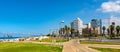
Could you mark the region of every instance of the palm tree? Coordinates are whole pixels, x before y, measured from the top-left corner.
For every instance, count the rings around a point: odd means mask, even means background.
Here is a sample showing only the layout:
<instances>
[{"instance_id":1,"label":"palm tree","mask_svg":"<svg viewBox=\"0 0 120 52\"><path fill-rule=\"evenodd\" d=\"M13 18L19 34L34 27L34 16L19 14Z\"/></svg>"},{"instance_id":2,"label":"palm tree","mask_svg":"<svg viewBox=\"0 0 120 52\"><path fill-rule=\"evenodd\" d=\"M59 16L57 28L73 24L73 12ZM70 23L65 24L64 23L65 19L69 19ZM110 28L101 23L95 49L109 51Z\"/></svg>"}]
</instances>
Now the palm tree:
<instances>
[{"instance_id":1,"label":"palm tree","mask_svg":"<svg viewBox=\"0 0 120 52\"><path fill-rule=\"evenodd\" d=\"M120 25L119 27L119 33L118 33L120 37Z\"/></svg>"},{"instance_id":2,"label":"palm tree","mask_svg":"<svg viewBox=\"0 0 120 52\"><path fill-rule=\"evenodd\" d=\"M110 25L110 37L112 38L114 35L113 30L114 32L114 25Z\"/></svg>"},{"instance_id":3,"label":"palm tree","mask_svg":"<svg viewBox=\"0 0 120 52\"><path fill-rule=\"evenodd\" d=\"M120 25L119 27L119 37L120 35Z\"/></svg>"},{"instance_id":4,"label":"palm tree","mask_svg":"<svg viewBox=\"0 0 120 52\"><path fill-rule=\"evenodd\" d=\"M115 22L112 22L112 25L109 26L110 32L110 38L114 37L115 35L114 31L115 29Z\"/></svg>"},{"instance_id":5,"label":"palm tree","mask_svg":"<svg viewBox=\"0 0 120 52\"><path fill-rule=\"evenodd\" d=\"M108 27L107 30L108 36L110 33L110 31Z\"/></svg>"},{"instance_id":6,"label":"palm tree","mask_svg":"<svg viewBox=\"0 0 120 52\"><path fill-rule=\"evenodd\" d=\"M115 31L114 33L115 27L115 22L112 22L112 24L114 28L113 33L114 38L115 36Z\"/></svg>"},{"instance_id":7,"label":"palm tree","mask_svg":"<svg viewBox=\"0 0 120 52\"><path fill-rule=\"evenodd\" d=\"M107 34L109 37L110 39L110 30L108 26L107 30Z\"/></svg>"},{"instance_id":8,"label":"palm tree","mask_svg":"<svg viewBox=\"0 0 120 52\"><path fill-rule=\"evenodd\" d=\"M102 28L104 36L105 34L106 27L104 26Z\"/></svg>"},{"instance_id":9,"label":"palm tree","mask_svg":"<svg viewBox=\"0 0 120 52\"><path fill-rule=\"evenodd\" d=\"M75 29L73 28L71 28L71 33L72 37L74 37Z\"/></svg>"},{"instance_id":10,"label":"palm tree","mask_svg":"<svg viewBox=\"0 0 120 52\"><path fill-rule=\"evenodd\" d=\"M67 38L70 34L70 27L68 27L67 30Z\"/></svg>"},{"instance_id":11,"label":"palm tree","mask_svg":"<svg viewBox=\"0 0 120 52\"><path fill-rule=\"evenodd\" d=\"M118 37L119 36L120 26L116 26L117 36Z\"/></svg>"},{"instance_id":12,"label":"palm tree","mask_svg":"<svg viewBox=\"0 0 120 52\"><path fill-rule=\"evenodd\" d=\"M95 28L94 26L93 29L94 32L93 32L95 35Z\"/></svg>"},{"instance_id":13,"label":"palm tree","mask_svg":"<svg viewBox=\"0 0 120 52\"><path fill-rule=\"evenodd\" d=\"M59 36L61 36L63 31L63 28L60 28L59 31Z\"/></svg>"},{"instance_id":14,"label":"palm tree","mask_svg":"<svg viewBox=\"0 0 120 52\"><path fill-rule=\"evenodd\" d=\"M77 30L76 35L77 36L79 36L79 30Z\"/></svg>"},{"instance_id":15,"label":"palm tree","mask_svg":"<svg viewBox=\"0 0 120 52\"><path fill-rule=\"evenodd\" d=\"M68 37L69 31L68 30L68 26L66 24L64 28L65 28L65 37Z\"/></svg>"},{"instance_id":16,"label":"palm tree","mask_svg":"<svg viewBox=\"0 0 120 52\"><path fill-rule=\"evenodd\" d=\"M112 22L112 25L115 25L115 22Z\"/></svg>"},{"instance_id":17,"label":"palm tree","mask_svg":"<svg viewBox=\"0 0 120 52\"><path fill-rule=\"evenodd\" d=\"M71 29L69 26L68 28L69 34Z\"/></svg>"},{"instance_id":18,"label":"palm tree","mask_svg":"<svg viewBox=\"0 0 120 52\"><path fill-rule=\"evenodd\" d=\"M65 28L62 28L62 36L64 36L65 32Z\"/></svg>"}]
</instances>

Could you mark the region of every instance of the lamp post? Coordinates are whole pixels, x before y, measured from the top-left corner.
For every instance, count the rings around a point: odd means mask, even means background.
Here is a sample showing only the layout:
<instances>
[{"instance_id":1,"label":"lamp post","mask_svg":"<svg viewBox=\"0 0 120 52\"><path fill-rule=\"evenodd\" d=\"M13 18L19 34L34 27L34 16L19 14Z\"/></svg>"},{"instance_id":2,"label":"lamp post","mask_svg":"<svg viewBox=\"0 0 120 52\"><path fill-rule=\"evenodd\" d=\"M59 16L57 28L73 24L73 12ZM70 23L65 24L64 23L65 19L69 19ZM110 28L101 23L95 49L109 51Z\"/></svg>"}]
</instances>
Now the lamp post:
<instances>
[{"instance_id":1,"label":"lamp post","mask_svg":"<svg viewBox=\"0 0 120 52\"><path fill-rule=\"evenodd\" d=\"M61 38L63 34L63 32L61 33L59 33L60 43L59 41L60 45L60 49L61 47L62 49ZM61 21L59 25L60 25L59 30L61 29L62 25L63 23L64 25L64 21Z\"/></svg>"},{"instance_id":2,"label":"lamp post","mask_svg":"<svg viewBox=\"0 0 120 52\"><path fill-rule=\"evenodd\" d=\"M52 29L49 29L50 33L50 37L52 34Z\"/></svg>"},{"instance_id":3,"label":"lamp post","mask_svg":"<svg viewBox=\"0 0 120 52\"><path fill-rule=\"evenodd\" d=\"M64 24L64 21L61 21L59 24L60 28L59 26L59 30L62 28L62 24ZM61 37L63 33L64 32L60 33L59 32L60 39Z\"/></svg>"}]
</instances>

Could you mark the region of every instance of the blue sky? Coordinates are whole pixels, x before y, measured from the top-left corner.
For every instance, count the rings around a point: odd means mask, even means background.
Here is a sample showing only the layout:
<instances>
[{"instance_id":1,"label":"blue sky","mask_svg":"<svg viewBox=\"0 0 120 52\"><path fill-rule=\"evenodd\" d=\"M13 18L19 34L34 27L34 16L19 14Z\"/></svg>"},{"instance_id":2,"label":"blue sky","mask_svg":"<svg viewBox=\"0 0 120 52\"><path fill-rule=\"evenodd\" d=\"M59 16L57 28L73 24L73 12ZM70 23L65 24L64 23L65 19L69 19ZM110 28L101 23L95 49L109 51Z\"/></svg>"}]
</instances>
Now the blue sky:
<instances>
[{"instance_id":1,"label":"blue sky","mask_svg":"<svg viewBox=\"0 0 120 52\"><path fill-rule=\"evenodd\" d=\"M102 3L112 1L110 0L0 0L0 32L9 33L32 33L45 34L49 33L49 29L58 29L59 27L59 22L63 20L65 21L65 24L63 25L70 25L70 21L71 23L75 18L79 17L83 20L84 24L89 23L91 19L95 18L102 19L109 17L111 14L111 12L103 12L101 11L101 7ZM118 13L115 12L114 15L119 16ZM113 12L112 13L113 15Z\"/></svg>"}]
</instances>

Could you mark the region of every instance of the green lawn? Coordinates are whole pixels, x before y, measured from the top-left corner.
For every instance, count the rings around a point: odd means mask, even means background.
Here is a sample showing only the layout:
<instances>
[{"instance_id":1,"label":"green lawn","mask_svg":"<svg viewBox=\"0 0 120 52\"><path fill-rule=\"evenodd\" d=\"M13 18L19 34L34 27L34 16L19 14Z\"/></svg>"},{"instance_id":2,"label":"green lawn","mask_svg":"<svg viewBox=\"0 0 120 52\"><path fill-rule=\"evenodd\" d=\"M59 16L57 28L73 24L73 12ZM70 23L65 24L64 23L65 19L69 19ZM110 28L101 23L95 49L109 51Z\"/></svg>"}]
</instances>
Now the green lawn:
<instances>
[{"instance_id":1,"label":"green lawn","mask_svg":"<svg viewBox=\"0 0 120 52\"><path fill-rule=\"evenodd\" d=\"M114 45L120 45L120 43L112 42L98 42L92 41L88 41L82 40L84 41L80 41L80 44L103 44Z\"/></svg>"},{"instance_id":2,"label":"green lawn","mask_svg":"<svg viewBox=\"0 0 120 52\"><path fill-rule=\"evenodd\" d=\"M62 48L61 48L57 45L53 45L39 44L27 43L23 43L17 42L19 43L8 42L10 43L7 42L5 43L0 43L0 52L62 52Z\"/></svg>"},{"instance_id":3,"label":"green lawn","mask_svg":"<svg viewBox=\"0 0 120 52\"><path fill-rule=\"evenodd\" d=\"M99 48L95 47L91 47L89 48L95 49L102 52L120 52L120 49L116 49L108 48Z\"/></svg>"},{"instance_id":4,"label":"green lawn","mask_svg":"<svg viewBox=\"0 0 120 52\"><path fill-rule=\"evenodd\" d=\"M65 39L55 38L52 37L52 38L39 40L35 40L33 41L42 42L53 42L51 41L56 40L56 42L65 42L69 40Z\"/></svg>"}]
</instances>

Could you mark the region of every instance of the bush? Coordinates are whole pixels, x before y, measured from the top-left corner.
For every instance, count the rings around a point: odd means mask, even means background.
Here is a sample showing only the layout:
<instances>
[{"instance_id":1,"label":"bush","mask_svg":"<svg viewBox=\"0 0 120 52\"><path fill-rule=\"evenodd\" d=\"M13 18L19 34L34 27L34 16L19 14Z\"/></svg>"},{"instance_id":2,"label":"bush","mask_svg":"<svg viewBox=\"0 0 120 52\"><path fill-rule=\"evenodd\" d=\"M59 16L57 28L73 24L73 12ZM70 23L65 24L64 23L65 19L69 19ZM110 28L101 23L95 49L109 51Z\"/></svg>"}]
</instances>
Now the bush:
<instances>
[{"instance_id":1,"label":"bush","mask_svg":"<svg viewBox=\"0 0 120 52\"><path fill-rule=\"evenodd\" d=\"M100 35L98 34L92 34L89 36L94 37L98 37Z\"/></svg>"}]
</instances>

